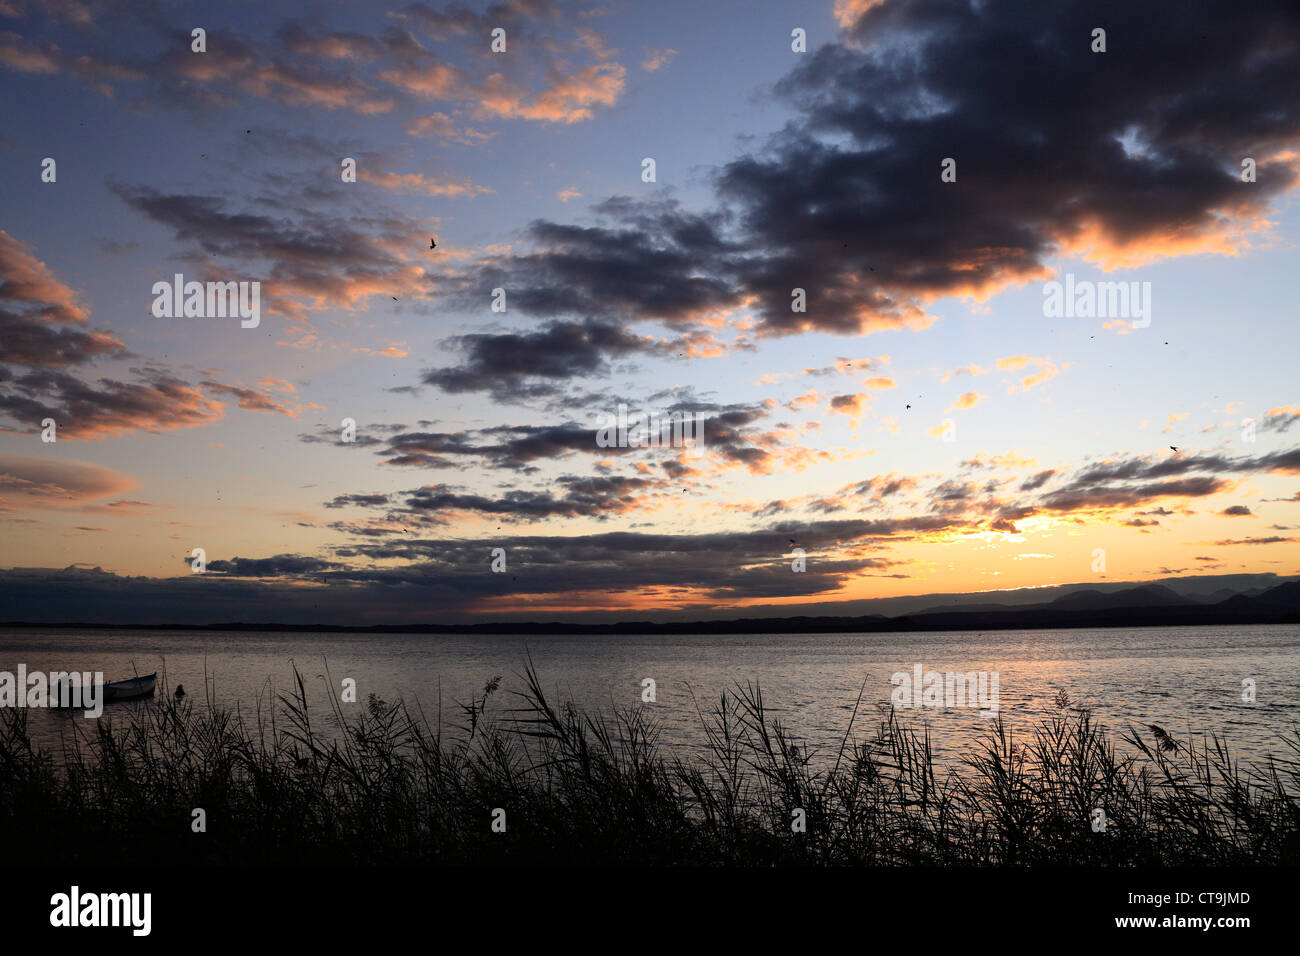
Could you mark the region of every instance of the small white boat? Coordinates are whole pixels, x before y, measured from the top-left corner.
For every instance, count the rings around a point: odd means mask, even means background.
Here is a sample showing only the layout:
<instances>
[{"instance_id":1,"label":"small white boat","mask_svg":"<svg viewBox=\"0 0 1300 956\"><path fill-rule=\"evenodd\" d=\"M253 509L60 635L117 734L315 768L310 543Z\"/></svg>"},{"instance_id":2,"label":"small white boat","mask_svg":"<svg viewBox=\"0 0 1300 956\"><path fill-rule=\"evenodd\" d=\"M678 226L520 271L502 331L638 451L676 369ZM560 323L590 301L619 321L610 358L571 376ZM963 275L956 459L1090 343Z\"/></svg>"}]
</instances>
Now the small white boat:
<instances>
[{"instance_id":1,"label":"small white boat","mask_svg":"<svg viewBox=\"0 0 1300 956\"><path fill-rule=\"evenodd\" d=\"M95 685L97 698L104 703L142 698L152 696L155 691L157 672L152 674L125 680ZM70 682L66 679L60 683L58 690L54 692L55 706L67 706L66 702L73 700Z\"/></svg>"},{"instance_id":2,"label":"small white boat","mask_svg":"<svg viewBox=\"0 0 1300 956\"><path fill-rule=\"evenodd\" d=\"M110 702L152 696L155 691L157 672L152 674L121 681L107 683L103 685L103 698L105 702Z\"/></svg>"}]
</instances>

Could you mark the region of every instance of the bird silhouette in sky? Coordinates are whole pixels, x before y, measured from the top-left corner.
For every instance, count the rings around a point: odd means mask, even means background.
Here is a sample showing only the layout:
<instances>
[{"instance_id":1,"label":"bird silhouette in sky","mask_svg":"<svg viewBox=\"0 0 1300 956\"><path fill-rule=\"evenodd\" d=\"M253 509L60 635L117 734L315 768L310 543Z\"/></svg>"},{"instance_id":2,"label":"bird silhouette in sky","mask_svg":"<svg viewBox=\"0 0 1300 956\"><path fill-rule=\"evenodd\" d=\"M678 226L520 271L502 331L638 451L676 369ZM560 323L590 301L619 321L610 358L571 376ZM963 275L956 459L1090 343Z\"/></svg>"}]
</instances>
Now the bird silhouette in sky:
<instances>
[{"instance_id":1,"label":"bird silhouette in sky","mask_svg":"<svg viewBox=\"0 0 1300 956\"><path fill-rule=\"evenodd\" d=\"M430 239L430 249L432 249L436 248L436 242L432 236Z\"/></svg>"},{"instance_id":2,"label":"bird silhouette in sky","mask_svg":"<svg viewBox=\"0 0 1300 956\"><path fill-rule=\"evenodd\" d=\"M394 301L398 301L398 297L394 296L392 296L392 298Z\"/></svg>"},{"instance_id":3,"label":"bird silhouette in sky","mask_svg":"<svg viewBox=\"0 0 1300 956\"><path fill-rule=\"evenodd\" d=\"M911 405L910 404L906 404L905 407L905 409L910 409L911 407Z\"/></svg>"},{"instance_id":4,"label":"bird silhouette in sky","mask_svg":"<svg viewBox=\"0 0 1300 956\"><path fill-rule=\"evenodd\" d=\"M1170 445L1170 449L1176 453L1179 451L1178 447Z\"/></svg>"}]
</instances>

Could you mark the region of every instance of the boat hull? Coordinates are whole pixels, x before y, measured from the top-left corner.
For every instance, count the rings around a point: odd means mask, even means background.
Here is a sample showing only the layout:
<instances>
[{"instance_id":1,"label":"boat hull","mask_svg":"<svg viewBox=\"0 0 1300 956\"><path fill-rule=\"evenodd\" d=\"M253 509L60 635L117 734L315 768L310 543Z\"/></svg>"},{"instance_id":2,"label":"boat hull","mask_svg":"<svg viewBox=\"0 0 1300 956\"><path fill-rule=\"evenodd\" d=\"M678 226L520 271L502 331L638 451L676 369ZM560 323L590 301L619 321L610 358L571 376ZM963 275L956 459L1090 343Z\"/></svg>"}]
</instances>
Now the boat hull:
<instances>
[{"instance_id":1,"label":"boat hull","mask_svg":"<svg viewBox=\"0 0 1300 956\"><path fill-rule=\"evenodd\" d=\"M145 676L122 681L108 683L103 685L104 701L111 702L152 696L155 691L157 673Z\"/></svg>"}]
</instances>

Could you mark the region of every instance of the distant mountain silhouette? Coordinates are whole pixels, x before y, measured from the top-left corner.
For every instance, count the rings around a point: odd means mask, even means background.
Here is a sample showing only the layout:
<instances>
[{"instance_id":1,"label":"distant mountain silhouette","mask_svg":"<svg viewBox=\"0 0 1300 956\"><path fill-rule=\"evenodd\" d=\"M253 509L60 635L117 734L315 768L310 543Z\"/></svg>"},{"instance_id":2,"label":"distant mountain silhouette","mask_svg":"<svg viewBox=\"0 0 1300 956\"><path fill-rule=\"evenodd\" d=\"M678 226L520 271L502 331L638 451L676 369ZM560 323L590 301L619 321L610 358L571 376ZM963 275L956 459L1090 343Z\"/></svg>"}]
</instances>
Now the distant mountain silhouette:
<instances>
[{"instance_id":1,"label":"distant mountain silhouette","mask_svg":"<svg viewBox=\"0 0 1300 956\"><path fill-rule=\"evenodd\" d=\"M988 604L975 604L931 607L916 613L921 614L957 613L980 614L996 612L1023 612L1035 610L1097 610L1115 608L1205 605L1240 593L1229 589L1221 589L1222 595L1213 601L1184 596L1164 585L1152 584L1112 591L1089 589L1072 590L1050 601L1028 605Z\"/></svg>"},{"instance_id":2,"label":"distant mountain silhouette","mask_svg":"<svg viewBox=\"0 0 1300 956\"><path fill-rule=\"evenodd\" d=\"M1080 590L1040 605L1014 607L990 605L938 609L903 615L819 616L776 617L676 622L636 621L595 624L567 622L506 622L440 625L422 624L351 626L332 624L277 624L234 622L207 625L61 624L10 622L1 626L159 630L196 630L448 634L725 634L862 632L871 633L946 630L980 630L1222 625L1300 623L1300 580L1281 584L1254 595L1236 594L1216 603L1200 603L1161 585L1144 585L1111 592Z\"/></svg>"},{"instance_id":3,"label":"distant mountain silhouette","mask_svg":"<svg viewBox=\"0 0 1300 956\"><path fill-rule=\"evenodd\" d=\"M1254 597L1247 597L1248 600L1264 606L1272 606L1295 609L1300 609L1300 581L1291 581L1266 590Z\"/></svg>"},{"instance_id":4,"label":"distant mountain silhouette","mask_svg":"<svg viewBox=\"0 0 1300 956\"><path fill-rule=\"evenodd\" d=\"M1147 585L1115 592L1105 593L1093 590L1079 591L1061 597L1041 607L1065 609L1089 610L1110 608L1180 606L1197 605L1201 603L1178 594L1171 589L1160 585Z\"/></svg>"},{"instance_id":5,"label":"distant mountain silhouette","mask_svg":"<svg viewBox=\"0 0 1300 956\"><path fill-rule=\"evenodd\" d=\"M1029 607L1001 610L939 611L890 619L896 630L921 629L1005 629L1080 627L1169 626L1264 623L1300 623L1300 580L1277 585L1254 596L1237 594L1212 604L1202 604L1159 585L1149 585L1108 593L1087 590L1073 592L1046 604Z\"/></svg>"}]
</instances>

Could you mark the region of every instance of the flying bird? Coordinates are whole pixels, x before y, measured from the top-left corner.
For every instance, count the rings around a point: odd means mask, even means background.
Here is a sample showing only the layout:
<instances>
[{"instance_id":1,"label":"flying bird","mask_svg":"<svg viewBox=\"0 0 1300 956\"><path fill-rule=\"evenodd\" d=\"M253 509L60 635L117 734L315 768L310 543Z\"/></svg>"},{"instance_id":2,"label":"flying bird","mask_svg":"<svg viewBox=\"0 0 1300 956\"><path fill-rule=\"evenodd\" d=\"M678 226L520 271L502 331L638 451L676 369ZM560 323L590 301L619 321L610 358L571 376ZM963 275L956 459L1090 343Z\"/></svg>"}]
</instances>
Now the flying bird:
<instances>
[{"instance_id":1,"label":"flying bird","mask_svg":"<svg viewBox=\"0 0 1300 956\"><path fill-rule=\"evenodd\" d=\"M398 301L398 297L394 296L391 298L395 301Z\"/></svg>"},{"instance_id":2,"label":"flying bird","mask_svg":"<svg viewBox=\"0 0 1300 956\"><path fill-rule=\"evenodd\" d=\"M430 249L432 249L436 248L436 242L432 236L430 239Z\"/></svg>"},{"instance_id":3,"label":"flying bird","mask_svg":"<svg viewBox=\"0 0 1300 956\"><path fill-rule=\"evenodd\" d=\"M904 406L906 409L910 409L912 405L908 404Z\"/></svg>"},{"instance_id":4,"label":"flying bird","mask_svg":"<svg viewBox=\"0 0 1300 956\"><path fill-rule=\"evenodd\" d=\"M1170 449L1176 453L1179 451L1178 447L1174 446L1169 446Z\"/></svg>"}]
</instances>

